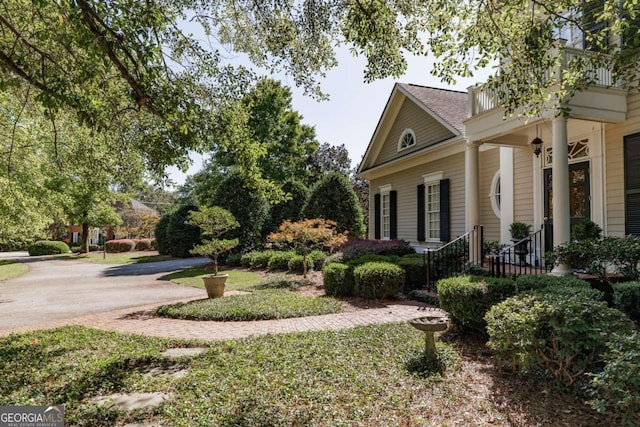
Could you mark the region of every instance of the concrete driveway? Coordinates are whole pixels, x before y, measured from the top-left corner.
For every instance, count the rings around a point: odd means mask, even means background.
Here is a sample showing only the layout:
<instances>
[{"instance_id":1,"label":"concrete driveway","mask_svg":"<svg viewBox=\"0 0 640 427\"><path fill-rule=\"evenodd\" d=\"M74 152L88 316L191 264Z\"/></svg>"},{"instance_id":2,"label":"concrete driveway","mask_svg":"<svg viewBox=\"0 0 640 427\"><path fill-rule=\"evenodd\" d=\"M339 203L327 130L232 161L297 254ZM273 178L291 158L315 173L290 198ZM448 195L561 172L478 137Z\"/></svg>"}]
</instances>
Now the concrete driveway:
<instances>
[{"instance_id":1,"label":"concrete driveway","mask_svg":"<svg viewBox=\"0 0 640 427\"><path fill-rule=\"evenodd\" d=\"M202 266L210 261L205 258L199 258L126 265L109 265L95 264L70 258L28 257L26 253L0 254L0 258L18 260L29 264L29 273L0 283L0 329L9 329L130 307L166 302L183 298L206 296L204 290L174 284L163 278L169 273L191 267Z\"/></svg>"}]
</instances>

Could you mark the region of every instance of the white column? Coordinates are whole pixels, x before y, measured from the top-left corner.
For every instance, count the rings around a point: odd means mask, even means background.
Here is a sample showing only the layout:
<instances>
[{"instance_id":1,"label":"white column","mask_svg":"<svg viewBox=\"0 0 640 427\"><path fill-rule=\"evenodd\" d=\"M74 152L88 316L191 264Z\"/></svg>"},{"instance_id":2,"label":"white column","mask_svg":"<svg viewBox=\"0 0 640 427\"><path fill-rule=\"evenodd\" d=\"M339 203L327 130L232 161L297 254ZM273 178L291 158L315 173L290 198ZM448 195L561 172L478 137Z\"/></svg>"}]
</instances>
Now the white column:
<instances>
[{"instance_id":1,"label":"white column","mask_svg":"<svg viewBox=\"0 0 640 427\"><path fill-rule=\"evenodd\" d=\"M474 226L479 225L480 219L480 210L479 187L480 176L479 171L479 144L471 142L467 144L465 161L466 163L465 183L466 205L467 231L471 230ZM469 249L471 262L476 263L480 263L481 261L478 256L479 253L478 240L472 239Z\"/></svg>"},{"instance_id":2,"label":"white column","mask_svg":"<svg viewBox=\"0 0 640 427\"><path fill-rule=\"evenodd\" d=\"M500 225L500 242L506 244L510 244L511 235L509 230L510 224L514 222L514 179L513 156L513 147L500 147L500 166L501 188Z\"/></svg>"},{"instance_id":3,"label":"white column","mask_svg":"<svg viewBox=\"0 0 640 427\"><path fill-rule=\"evenodd\" d=\"M552 124L552 146L553 150L552 179L553 201L552 207L553 211L553 243L554 247L567 242L570 240L570 219L569 186L568 148L567 137L567 118L561 116L553 119ZM571 268L565 264L560 264L555 266L551 273L554 275L568 275L572 273Z\"/></svg>"}]
</instances>

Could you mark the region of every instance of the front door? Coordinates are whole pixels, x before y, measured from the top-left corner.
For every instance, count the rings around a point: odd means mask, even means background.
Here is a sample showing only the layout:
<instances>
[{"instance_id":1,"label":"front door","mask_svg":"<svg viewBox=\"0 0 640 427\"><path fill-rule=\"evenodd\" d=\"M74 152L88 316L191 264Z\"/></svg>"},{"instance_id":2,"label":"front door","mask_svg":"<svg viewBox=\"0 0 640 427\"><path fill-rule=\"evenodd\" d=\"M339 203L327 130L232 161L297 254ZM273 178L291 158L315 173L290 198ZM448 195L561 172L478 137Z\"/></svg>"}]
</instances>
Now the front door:
<instances>
[{"instance_id":1,"label":"front door","mask_svg":"<svg viewBox=\"0 0 640 427\"><path fill-rule=\"evenodd\" d=\"M570 220L571 228L585 218L590 219L590 192L589 161L569 165L569 188ZM553 209L552 168L544 169L544 189L545 193L544 202L545 230L545 249L549 250L553 248L553 228L552 224L553 214Z\"/></svg>"}]
</instances>

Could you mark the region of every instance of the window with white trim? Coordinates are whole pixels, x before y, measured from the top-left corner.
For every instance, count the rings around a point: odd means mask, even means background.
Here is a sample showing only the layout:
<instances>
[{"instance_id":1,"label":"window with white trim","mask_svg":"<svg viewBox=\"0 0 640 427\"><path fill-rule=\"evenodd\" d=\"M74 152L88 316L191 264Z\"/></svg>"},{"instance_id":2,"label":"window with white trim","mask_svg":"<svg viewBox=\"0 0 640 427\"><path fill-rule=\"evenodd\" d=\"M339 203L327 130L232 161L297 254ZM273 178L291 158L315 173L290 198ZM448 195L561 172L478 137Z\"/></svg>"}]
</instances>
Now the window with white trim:
<instances>
[{"instance_id":1,"label":"window with white trim","mask_svg":"<svg viewBox=\"0 0 640 427\"><path fill-rule=\"evenodd\" d=\"M380 188L380 194L381 200L380 204L381 232L381 239L386 240L390 239L391 233L391 214L390 205L391 207L390 199L391 185L386 185L381 187Z\"/></svg>"},{"instance_id":2,"label":"window with white trim","mask_svg":"<svg viewBox=\"0 0 640 427\"><path fill-rule=\"evenodd\" d=\"M441 208L440 203L440 181L442 178L442 172L438 172L424 176L425 194L425 211L426 241L440 241L441 234L440 225L440 212Z\"/></svg>"},{"instance_id":3,"label":"window with white trim","mask_svg":"<svg viewBox=\"0 0 640 427\"><path fill-rule=\"evenodd\" d=\"M401 135L401 136L398 143L398 151L400 151L406 149L415 145L416 143L416 138L414 133L413 130L409 129L405 129Z\"/></svg>"}]
</instances>

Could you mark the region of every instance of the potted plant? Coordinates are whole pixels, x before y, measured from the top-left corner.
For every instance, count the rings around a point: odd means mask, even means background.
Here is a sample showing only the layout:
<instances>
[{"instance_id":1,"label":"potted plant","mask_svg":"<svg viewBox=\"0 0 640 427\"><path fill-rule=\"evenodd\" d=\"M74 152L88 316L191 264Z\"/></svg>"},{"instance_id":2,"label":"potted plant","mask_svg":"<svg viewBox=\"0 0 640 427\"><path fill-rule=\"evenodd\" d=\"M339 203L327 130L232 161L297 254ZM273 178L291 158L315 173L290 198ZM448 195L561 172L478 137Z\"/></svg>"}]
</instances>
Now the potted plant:
<instances>
[{"instance_id":1,"label":"potted plant","mask_svg":"<svg viewBox=\"0 0 640 427\"><path fill-rule=\"evenodd\" d=\"M203 238L201 243L193 248L190 252L195 255L206 256L213 260L214 271L214 275L206 275L202 277L209 298L221 297L224 293L225 283L229 274L219 274L218 265L218 259L219 255L230 250L239 244L238 239L224 239L218 238L228 231L237 228L239 224L230 212L220 207L214 206L210 207L203 207L198 211L192 211L185 223L200 227Z\"/></svg>"},{"instance_id":2,"label":"potted plant","mask_svg":"<svg viewBox=\"0 0 640 427\"><path fill-rule=\"evenodd\" d=\"M527 265L525 258L528 253L529 253L528 246L529 241L527 240L522 241L531 234L531 225L525 223L519 222L513 222L510 226L509 230L512 238L512 242L515 242L514 248L514 252L519 258L519 266Z\"/></svg>"}]
</instances>

